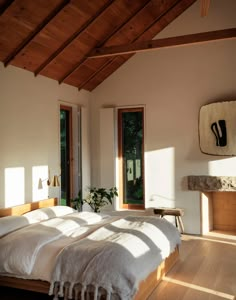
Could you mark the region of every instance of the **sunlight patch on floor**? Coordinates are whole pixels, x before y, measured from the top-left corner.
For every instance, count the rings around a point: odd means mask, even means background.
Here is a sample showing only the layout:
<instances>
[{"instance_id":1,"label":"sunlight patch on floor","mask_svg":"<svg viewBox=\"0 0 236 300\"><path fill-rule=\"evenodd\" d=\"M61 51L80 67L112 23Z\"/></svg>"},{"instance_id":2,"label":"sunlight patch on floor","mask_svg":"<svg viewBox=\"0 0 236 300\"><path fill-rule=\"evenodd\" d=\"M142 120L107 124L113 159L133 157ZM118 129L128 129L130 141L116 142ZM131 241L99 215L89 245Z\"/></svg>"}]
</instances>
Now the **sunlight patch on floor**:
<instances>
[{"instance_id":1,"label":"sunlight patch on floor","mask_svg":"<svg viewBox=\"0 0 236 300\"><path fill-rule=\"evenodd\" d=\"M214 295L220 297L224 299L228 299L233 300L235 299L234 295L232 295L218 291L207 288L197 285L193 284L178 280L170 278L166 276L164 276L162 280L168 282L176 284L189 288L203 292Z\"/></svg>"},{"instance_id":2,"label":"sunlight patch on floor","mask_svg":"<svg viewBox=\"0 0 236 300\"><path fill-rule=\"evenodd\" d=\"M231 235L226 238L223 236L219 234L214 234L207 233L209 234L201 236L195 235L197 236L189 235L189 236L185 234L186 235L182 235L181 239L182 241L199 240L203 240L207 241L214 242L231 245L236 246L236 236L231 236Z\"/></svg>"},{"instance_id":3,"label":"sunlight patch on floor","mask_svg":"<svg viewBox=\"0 0 236 300\"><path fill-rule=\"evenodd\" d=\"M208 236L217 237L227 239L236 240L236 232L234 231L224 232L213 230L215 231L211 231L206 234Z\"/></svg>"}]
</instances>

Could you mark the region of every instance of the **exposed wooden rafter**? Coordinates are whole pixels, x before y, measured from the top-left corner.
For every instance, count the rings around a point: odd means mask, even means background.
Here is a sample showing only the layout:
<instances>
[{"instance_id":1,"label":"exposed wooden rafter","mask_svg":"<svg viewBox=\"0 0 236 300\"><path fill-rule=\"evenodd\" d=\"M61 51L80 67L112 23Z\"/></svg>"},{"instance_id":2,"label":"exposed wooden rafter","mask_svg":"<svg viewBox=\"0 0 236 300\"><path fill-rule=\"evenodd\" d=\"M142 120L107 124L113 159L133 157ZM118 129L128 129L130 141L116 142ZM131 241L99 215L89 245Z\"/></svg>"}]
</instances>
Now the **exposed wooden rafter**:
<instances>
[{"instance_id":1,"label":"exposed wooden rafter","mask_svg":"<svg viewBox=\"0 0 236 300\"><path fill-rule=\"evenodd\" d=\"M11 53L8 56L4 61L4 66L6 66L13 60L16 55L18 55L29 42L32 41L35 36L40 33L41 30L49 23L50 23L55 16L71 1L69 0L63 0L54 10L50 12L43 22L38 25L27 37L27 38L22 41L20 45Z\"/></svg>"},{"instance_id":2,"label":"exposed wooden rafter","mask_svg":"<svg viewBox=\"0 0 236 300\"><path fill-rule=\"evenodd\" d=\"M64 0L37 1L23 0L0 0L0 60L5 66L9 64L29 71L36 75L40 74L60 83L64 82L79 89L93 90L138 51L144 51L184 44L204 41L204 36L199 40L191 40L191 36L171 38L169 41L151 40L194 3L208 0L140 0L136 1L118 0L100 0L96 1ZM220 37L210 36L211 40L231 38L224 31Z\"/></svg>"},{"instance_id":3,"label":"exposed wooden rafter","mask_svg":"<svg viewBox=\"0 0 236 300\"><path fill-rule=\"evenodd\" d=\"M123 45L110 47L98 48L93 50L88 56L90 58L107 57L119 55L130 54L140 52L155 50L160 48L169 47L179 46L183 45L200 43L205 42L230 39L236 38L236 28L229 29L207 32L199 33L173 37L153 40L133 43L128 45Z\"/></svg>"},{"instance_id":4,"label":"exposed wooden rafter","mask_svg":"<svg viewBox=\"0 0 236 300\"><path fill-rule=\"evenodd\" d=\"M180 0L174 2L172 6L170 6L150 24L148 28L138 36L136 38L133 42L143 41L146 36L150 37L150 32L154 32L158 33L162 30L173 20L193 3L197 0ZM84 88L85 89L91 90L91 86L95 87L98 85L95 81L99 82L98 78L102 77L103 80L107 77L113 72L112 68L113 64L116 65L120 65L130 58L134 53L121 56L114 56L109 58L110 62L106 62L102 67L91 75L87 80L80 84L78 88L80 89ZM100 74L107 74L104 76ZM108 71L110 67L111 71Z\"/></svg>"},{"instance_id":5,"label":"exposed wooden rafter","mask_svg":"<svg viewBox=\"0 0 236 300\"><path fill-rule=\"evenodd\" d=\"M102 41L101 40L98 44L98 47L100 47L106 44L111 38L115 36L115 34L118 34L121 29L129 23L131 19L133 19L136 15L142 11L151 0L146 0L143 5L138 11L122 24L117 28L108 36ZM80 61L68 72L59 80L59 83L61 83L65 81L68 77L76 71L86 62L88 58L86 54L83 59ZM106 63L105 64L106 66Z\"/></svg>"},{"instance_id":6,"label":"exposed wooden rafter","mask_svg":"<svg viewBox=\"0 0 236 300\"><path fill-rule=\"evenodd\" d=\"M134 42L138 40L146 33L150 30L155 23L165 17L168 13L170 11L179 4L180 1L175 1L173 5L166 10L162 12L162 14L157 17L144 31L139 33L139 35L132 41ZM115 58L111 58L111 60L104 63L104 65L102 66L95 72L85 81L81 84L80 83L79 89L80 89L84 88L86 84L90 82L90 80L94 78L108 66L112 64ZM144 9L146 5L135 15L133 16L132 17L127 23L123 25L127 25L128 23L130 21L139 13ZM87 59L88 58L90 58L88 53ZM105 45L105 42L104 43Z\"/></svg>"},{"instance_id":7,"label":"exposed wooden rafter","mask_svg":"<svg viewBox=\"0 0 236 300\"><path fill-rule=\"evenodd\" d=\"M117 57L118 56L111 58L113 59L108 60L97 70L78 87L79 90L83 89L86 84L90 82L90 80L91 80L97 76L97 74L98 74L114 62L115 59L116 61Z\"/></svg>"},{"instance_id":8,"label":"exposed wooden rafter","mask_svg":"<svg viewBox=\"0 0 236 300\"><path fill-rule=\"evenodd\" d=\"M0 16L3 14L14 1L15 0L7 0L2 6L1 4L0 11Z\"/></svg>"},{"instance_id":9,"label":"exposed wooden rafter","mask_svg":"<svg viewBox=\"0 0 236 300\"><path fill-rule=\"evenodd\" d=\"M48 58L45 62L40 65L34 73L36 77L48 64L49 64L55 60L66 48L68 46L85 31L87 27L91 25L96 21L99 16L103 14L106 9L116 0L110 0L93 16L80 28L71 36L53 53Z\"/></svg>"}]
</instances>

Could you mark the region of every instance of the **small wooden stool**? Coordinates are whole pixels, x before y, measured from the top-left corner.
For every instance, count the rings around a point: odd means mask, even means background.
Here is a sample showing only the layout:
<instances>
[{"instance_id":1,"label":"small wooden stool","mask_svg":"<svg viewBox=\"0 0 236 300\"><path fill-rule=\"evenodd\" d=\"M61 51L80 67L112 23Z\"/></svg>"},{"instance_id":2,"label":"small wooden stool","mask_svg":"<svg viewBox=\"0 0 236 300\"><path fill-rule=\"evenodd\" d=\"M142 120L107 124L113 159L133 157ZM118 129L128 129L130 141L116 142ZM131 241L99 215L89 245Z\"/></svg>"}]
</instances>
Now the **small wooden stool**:
<instances>
[{"instance_id":1,"label":"small wooden stool","mask_svg":"<svg viewBox=\"0 0 236 300\"><path fill-rule=\"evenodd\" d=\"M170 215L175 217L175 221L176 227L180 229L181 233L184 233L184 227L181 216L185 215L183 209L177 208L167 208L161 207L159 208L154 208L154 214L157 214L161 216L162 219L165 215Z\"/></svg>"}]
</instances>

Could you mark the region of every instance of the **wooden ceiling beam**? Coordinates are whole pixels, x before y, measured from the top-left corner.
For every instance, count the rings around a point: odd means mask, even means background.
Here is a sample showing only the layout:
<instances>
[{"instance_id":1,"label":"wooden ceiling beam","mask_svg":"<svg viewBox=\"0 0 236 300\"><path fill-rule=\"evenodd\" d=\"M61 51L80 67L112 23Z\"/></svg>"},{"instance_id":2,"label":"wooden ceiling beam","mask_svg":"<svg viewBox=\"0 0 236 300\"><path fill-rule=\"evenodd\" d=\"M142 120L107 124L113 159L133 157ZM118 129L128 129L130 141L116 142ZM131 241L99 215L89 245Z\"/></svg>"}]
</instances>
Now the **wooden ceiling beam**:
<instances>
[{"instance_id":1,"label":"wooden ceiling beam","mask_svg":"<svg viewBox=\"0 0 236 300\"><path fill-rule=\"evenodd\" d=\"M100 47L104 45L106 43L116 34L133 18L144 9L151 0L147 0L137 12L129 18L122 24L112 32L111 33L111 34L102 41L100 41L98 47ZM83 59L79 61L76 65L63 76L59 81L60 85L63 82L71 75L76 71L86 62L88 58L86 54ZM89 54L88 52L87 54Z\"/></svg>"},{"instance_id":2,"label":"wooden ceiling beam","mask_svg":"<svg viewBox=\"0 0 236 300\"><path fill-rule=\"evenodd\" d=\"M108 61L103 64L98 70L94 71L92 75L90 76L78 86L79 91L80 90L84 87L94 78L105 68L113 63L114 57ZM115 34L119 33L119 31L123 28L144 9L149 4L150 0L149 0L133 15L112 34L102 42L104 44L114 37ZM143 34L149 30L153 25L154 24L163 17L177 5L182 1L180 0L176 0L172 6L170 7L155 19L150 25L133 40L133 42L140 38ZM77 70L87 61L89 53L88 54L81 62L76 68L73 72L70 73L70 75L75 71Z\"/></svg>"},{"instance_id":3,"label":"wooden ceiling beam","mask_svg":"<svg viewBox=\"0 0 236 300\"><path fill-rule=\"evenodd\" d=\"M95 78L97 74L113 63L114 61L117 57L113 58L112 60L108 60L97 70L93 73L92 73L90 77L85 80L78 88L79 90L83 89L84 86L94 78Z\"/></svg>"},{"instance_id":4,"label":"wooden ceiling beam","mask_svg":"<svg viewBox=\"0 0 236 300\"><path fill-rule=\"evenodd\" d=\"M100 15L104 13L106 10L115 0L110 0L93 16L80 28L62 44L58 49L47 58L37 69L34 73L36 77L43 69L44 69L48 66L47 65L54 61L68 46L86 30L88 26L92 25Z\"/></svg>"},{"instance_id":5,"label":"wooden ceiling beam","mask_svg":"<svg viewBox=\"0 0 236 300\"><path fill-rule=\"evenodd\" d=\"M135 42L131 44L127 45L114 46L94 49L88 56L90 58L94 58L109 57L119 55L130 54L147 51L152 51L160 48L180 46L184 45L201 43L206 42L221 40L232 39L236 37L236 28L230 28L232 29L227 29L208 32L199 33L186 35L167 38L153 40L140 42Z\"/></svg>"},{"instance_id":6,"label":"wooden ceiling beam","mask_svg":"<svg viewBox=\"0 0 236 300\"><path fill-rule=\"evenodd\" d=\"M4 66L6 67L23 49L37 34L39 34L42 29L59 13L70 1L71 0L63 0L55 9L51 11L47 17L27 36L13 52L8 55L8 56L4 61Z\"/></svg>"},{"instance_id":7,"label":"wooden ceiling beam","mask_svg":"<svg viewBox=\"0 0 236 300\"><path fill-rule=\"evenodd\" d=\"M179 1L175 1L175 3L170 7L166 10L162 12L162 14L157 17L147 28L136 37L133 41L134 42L140 39L146 33L151 29L154 24L155 24L163 18L165 18L171 10L177 7L181 2L181 0L177 0ZM78 89L80 90L86 86L90 81L98 75L100 74L98 73L102 71L109 65L111 65L116 58L115 56L111 57L109 61L105 62L103 66L102 66L95 72L85 81L83 83L79 85ZM93 58L88 55L87 59Z\"/></svg>"},{"instance_id":8,"label":"wooden ceiling beam","mask_svg":"<svg viewBox=\"0 0 236 300\"><path fill-rule=\"evenodd\" d=\"M162 15L160 19L152 24L148 29L149 29L144 35L144 36L149 35L149 31L150 29L151 30L157 26L158 30L155 29L156 33L156 34L160 32L162 30L171 22L182 13L195 2L197 1L195 0L181 0L176 2L173 6ZM84 88L86 89L94 79L98 76L99 76L101 70L102 73L106 69L107 65L104 65L104 68L100 68L102 69L98 71L100 72L96 72L95 76L91 76L90 80L85 81L77 88L81 89ZM109 59L111 59L111 64L108 65L112 65L112 62L115 62L116 57L125 57L123 56L113 56ZM141 36L135 41L142 41L143 37L143 36ZM92 88L92 89L96 88L98 84L96 83L95 82L94 86L92 82L93 87ZM126 54L127 59L131 57L134 53L133 54L127 55ZM106 72L109 75L105 76L107 77L110 75ZM104 81L104 76L102 76ZM91 86L90 89L91 91Z\"/></svg>"},{"instance_id":9,"label":"wooden ceiling beam","mask_svg":"<svg viewBox=\"0 0 236 300\"><path fill-rule=\"evenodd\" d=\"M0 16L3 14L14 1L15 0L7 0L0 8Z\"/></svg>"}]
</instances>

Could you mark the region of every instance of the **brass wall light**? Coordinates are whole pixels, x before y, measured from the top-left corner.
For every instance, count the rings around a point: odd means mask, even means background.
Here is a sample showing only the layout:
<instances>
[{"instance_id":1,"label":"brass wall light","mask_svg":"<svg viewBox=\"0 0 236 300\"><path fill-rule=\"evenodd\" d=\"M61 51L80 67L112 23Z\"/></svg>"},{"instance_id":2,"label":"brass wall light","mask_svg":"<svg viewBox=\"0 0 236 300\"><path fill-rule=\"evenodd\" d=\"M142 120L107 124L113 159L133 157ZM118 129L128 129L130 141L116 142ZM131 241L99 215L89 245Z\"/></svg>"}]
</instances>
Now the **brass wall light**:
<instances>
[{"instance_id":1,"label":"brass wall light","mask_svg":"<svg viewBox=\"0 0 236 300\"><path fill-rule=\"evenodd\" d=\"M38 189L43 189L43 182L46 181L47 181L47 182L48 187L51 183L51 182L49 178L45 179L43 179L39 178L38 185Z\"/></svg>"},{"instance_id":2,"label":"brass wall light","mask_svg":"<svg viewBox=\"0 0 236 300\"><path fill-rule=\"evenodd\" d=\"M38 185L38 189L43 189L43 182L46 181L47 181L47 186L56 187L60 186L59 177L62 175L54 175L50 181L50 172L49 170L48 177L49 178L43 179L39 178Z\"/></svg>"},{"instance_id":3,"label":"brass wall light","mask_svg":"<svg viewBox=\"0 0 236 300\"><path fill-rule=\"evenodd\" d=\"M51 182L50 186L55 187L61 186L60 185L59 179L60 175L54 175Z\"/></svg>"}]
</instances>

